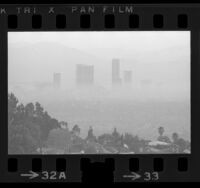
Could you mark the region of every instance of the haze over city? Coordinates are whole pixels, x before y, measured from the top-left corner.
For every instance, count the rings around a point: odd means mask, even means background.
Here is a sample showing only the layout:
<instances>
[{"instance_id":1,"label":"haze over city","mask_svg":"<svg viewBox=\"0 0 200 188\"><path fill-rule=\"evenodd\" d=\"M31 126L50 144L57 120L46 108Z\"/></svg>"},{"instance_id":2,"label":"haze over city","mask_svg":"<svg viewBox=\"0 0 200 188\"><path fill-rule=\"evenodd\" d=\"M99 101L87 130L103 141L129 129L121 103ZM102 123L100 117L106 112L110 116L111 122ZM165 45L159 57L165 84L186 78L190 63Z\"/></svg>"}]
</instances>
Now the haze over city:
<instances>
[{"instance_id":1,"label":"haze over city","mask_svg":"<svg viewBox=\"0 0 200 188\"><path fill-rule=\"evenodd\" d=\"M122 132L126 131L134 133L151 139L155 137L154 133L158 126L162 125L166 126L166 130L170 133L177 131L185 138L190 139L190 32L180 32L170 31L154 32L150 31L138 32L132 32L25 32L8 32L8 68L9 92L13 92L24 103L39 101L51 115L60 120L68 121L71 126L76 123L81 127L83 134L85 134L89 126L93 126L97 135L103 132L107 132L115 127Z\"/></svg>"}]
</instances>

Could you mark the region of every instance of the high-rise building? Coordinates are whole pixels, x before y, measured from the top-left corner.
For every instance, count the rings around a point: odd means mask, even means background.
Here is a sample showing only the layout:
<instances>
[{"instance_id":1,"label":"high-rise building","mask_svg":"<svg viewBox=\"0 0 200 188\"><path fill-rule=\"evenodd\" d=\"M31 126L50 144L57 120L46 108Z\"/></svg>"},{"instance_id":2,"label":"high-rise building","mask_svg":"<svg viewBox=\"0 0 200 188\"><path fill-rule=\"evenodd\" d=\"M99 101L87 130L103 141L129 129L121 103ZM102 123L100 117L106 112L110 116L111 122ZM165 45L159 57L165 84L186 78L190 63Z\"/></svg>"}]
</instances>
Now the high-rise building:
<instances>
[{"instance_id":1,"label":"high-rise building","mask_svg":"<svg viewBox=\"0 0 200 188\"><path fill-rule=\"evenodd\" d=\"M53 83L54 87L59 88L61 83L61 74L59 73L54 73L53 78Z\"/></svg>"},{"instance_id":2,"label":"high-rise building","mask_svg":"<svg viewBox=\"0 0 200 188\"><path fill-rule=\"evenodd\" d=\"M124 71L124 82L127 83L131 83L132 81L132 71L128 70L126 71Z\"/></svg>"},{"instance_id":3,"label":"high-rise building","mask_svg":"<svg viewBox=\"0 0 200 188\"><path fill-rule=\"evenodd\" d=\"M79 85L90 85L94 83L94 67L93 65L89 65L77 64L76 67L76 83Z\"/></svg>"},{"instance_id":4,"label":"high-rise building","mask_svg":"<svg viewBox=\"0 0 200 188\"><path fill-rule=\"evenodd\" d=\"M121 83L120 72L120 60L118 59L113 59L112 62L112 84L120 84Z\"/></svg>"}]
</instances>

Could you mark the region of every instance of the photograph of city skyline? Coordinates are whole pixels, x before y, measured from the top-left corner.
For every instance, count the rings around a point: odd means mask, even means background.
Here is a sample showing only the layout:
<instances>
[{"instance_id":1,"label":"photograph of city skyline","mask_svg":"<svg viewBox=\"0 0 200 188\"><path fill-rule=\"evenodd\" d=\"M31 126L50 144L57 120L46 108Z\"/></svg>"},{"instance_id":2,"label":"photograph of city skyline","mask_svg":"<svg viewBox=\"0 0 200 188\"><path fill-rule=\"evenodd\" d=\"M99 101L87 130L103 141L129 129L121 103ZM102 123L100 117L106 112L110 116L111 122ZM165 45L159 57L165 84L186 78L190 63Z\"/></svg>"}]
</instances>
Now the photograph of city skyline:
<instances>
[{"instance_id":1,"label":"photograph of city skyline","mask_svg":"<svg viewBox=\"0 0 200 188\"><path fill-rule=\"evenodd\" d=\"M190 108L190 31L144 31L140 32L134 31L112 32L8 32L8 154L130 154L144 154L155 153L162 154L191 153L190 142L191 131Z\"/></svg>"}]
</instances>

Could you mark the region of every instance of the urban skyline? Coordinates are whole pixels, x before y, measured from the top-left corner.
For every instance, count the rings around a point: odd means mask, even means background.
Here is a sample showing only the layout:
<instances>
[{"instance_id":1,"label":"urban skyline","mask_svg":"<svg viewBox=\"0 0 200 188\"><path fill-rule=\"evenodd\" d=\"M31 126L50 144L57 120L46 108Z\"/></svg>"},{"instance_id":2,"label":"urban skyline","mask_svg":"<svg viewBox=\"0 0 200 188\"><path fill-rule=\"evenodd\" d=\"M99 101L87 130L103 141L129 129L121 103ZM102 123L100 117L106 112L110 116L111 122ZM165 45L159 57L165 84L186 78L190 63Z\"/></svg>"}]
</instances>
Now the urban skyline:
<instances>
[{"instance_id":1,"label":"urban skyline","mask_svg":"<svg viewBox=\"0 0 200 188\"><path fill-rule=\"evenodd\" d=\"M112 58L120 59L120 74L119 78L124 82L123 88L131 87L141 98L148 96L152 97L156 95L163 96L162 92L171 99L177 99L181 97L181 99L189 98L190 80L190 32L147 32L79 32L75 33L71 32L55 34L57 32L49 32L51 33L41 32L40 34L29 32L24 32L23 35L19 32L15 33L9 32L8 35L8 65L9 73L8 80L12 88L19 83L26 84L26 89L30 88L29 84L37 90L37 85L45 85L45 89L48 84L42 84L50 82L52 86L53 73L61 73L61 81L60 88L67 90L76 89L76 64L90 65L94 66L94 82L93 86L103 90L112 90L116 87L112 87ZM132 84L124 81L127 79L127 70L132 70ZM143 90L144 96L138 93ZM21 73L15 72L20 68Z\"/></svg>"},{"instance_id":2,"label":"urban skyline","mask_svg":"<svg viewBox=\"0 0 200 188\"><path fill-rule=\"evenodd\" d=\"M76 64L76 84L79 85L93 85L95 82L94 76L95 72L95 67L94 65ZM131 84L132 82L132 70L123 70L123 80L120 76L121 72L120 67L120 59L114 58L112 60L112 71L111 69L112 78L111 76L112 81L112 85L119 85L123 83L126 83ZM59 88L61 85L61 73L54 73L53 76L53 84L55 88Z\"/></svg>"},{"instance_id":3,"label":"urban skyline","mask_svg":"<svg viewBox=\"0 0 200 188\"><path fill-rule=\"evenodd\" d=\"M40 104L44 110L44 120L49 123L47 112L53 118L51 122L55 123L55 119L63 125L63 122L67 123L69 130L73 132L73 127L77 127L76 124L81 129L80 134L80 138L86 138L89 131L88 128L92 127L96 138L109 133L115 127L118 133L122 134L129 133L133 135L137 135L141 138L153 141L157 140L159 127L163 127L166 134L171 138L172 133L178 133L181 138L190 141L191 130L190 103L190 67L191 63L190 48L190 31L152 31L138 32L134 31L106 32L93 32L89 31L81 32L72 32L8 32L8 91L12 102L15 95L19 102L18 110L23 113L22 104L24 105L25 110L29 110L34 104L37 112L41 111ZM30 132L37 141L36 130L31 129ZM27 116L24 122L24 128L29 120L34 119ZM31 127L34 122L29 122ZM41 126L45 125L42 120ZM34 118L36 114L32 114Z\"/></svg>"}]
</instances>

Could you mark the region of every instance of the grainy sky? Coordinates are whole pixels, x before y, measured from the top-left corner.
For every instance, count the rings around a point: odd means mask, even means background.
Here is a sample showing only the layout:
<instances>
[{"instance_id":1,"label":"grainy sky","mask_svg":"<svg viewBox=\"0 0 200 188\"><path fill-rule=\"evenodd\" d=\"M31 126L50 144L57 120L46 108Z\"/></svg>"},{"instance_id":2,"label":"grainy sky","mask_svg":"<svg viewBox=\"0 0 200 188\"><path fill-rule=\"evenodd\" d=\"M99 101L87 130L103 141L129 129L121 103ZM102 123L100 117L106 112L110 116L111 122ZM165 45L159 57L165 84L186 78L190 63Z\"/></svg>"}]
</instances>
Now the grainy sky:
<instances>
[{"instance_id":1,"label":"grainy sky","mask_svg":"<svg viewBox=\"0 0 200 188\"><path fill-rule=\"evenodd\" d=\"M63 44L68 47L73 48L84 50L88 48L91 52L97 48L109 48L113 49L113 52L116 53L115 49L121 49L126 48L126 51L129 52L137 49L143 51L151 49L152 50L165 49L170 48L176 46L182 46L187 48L190 47L190 31L135 31L129 32L125 31L119 32L115 31L113 32L9 32L8 34L9 40L9 44L20 43L27 42L27 43L50 42L54 42Z\"/></svg>"},{"instance_id":2,"label":"grainy sky","mask_svg":"<svg viewBox=\"0 0 200 188\"><path fill-rule=\"evenodd\" d=\"M121 78L124 70L133 70L133 85L140 83L152 83L159 87L154 87L154 91L160 91L160 85L164 92L173 91L174 96L188 98L190 90L190 32L186 31L135 31L129 32L125 31L121 32L115 32L8 32L8 38L9 82L19 82L52 81L52 76L54 72L60 72L62 75L62 82L65 86L74 85L75 75L75 70L76 64L83 64L94 65L95 69L95 82L102 86L108 85L111 80L111 62L113 58L119 58L121 63Z\"/></svg>"},{"instance_id":3,"label":"grainy sky","mask_svg":"<svg viewBox=\"0 0 200 188\"><path fill-rule=\"evenodd\" d=\"M95 134L99 134L111 131L115 125L120 132L130 132L146 138L155 138L158 126L164 126L168 135L177 132L185 138L190 138L190 109L189 105L190 101L190 32L186 31L125 31L121 32L8 32L8 68L9 90L15 93L20 100L25 103L33 101L39 101L52 116L60 120L66 120L71 127L75 124L80 125L83 133L86 134L89 125L95 126ZM94 66L94 84L96 86L81 92L75 86L76 64L85 64ZM123 71L127 70L131 70L133 75L131 87L121 87L120 90L112 90L111 84L112 66L112 58L120 58L120 77L123 81ZM40 83L53 82L53 72L61 73L61 90L52 90L45 87ZM147 106L143 104L136 105L139 100L151 103ZM35 84L41 85L44 88L38 87L30 88ZM108 101L113 98L117 104ZM85 98L92 101L84 103ZM161 101L161 103L154 103L154 100ZM124 102L127 98L129 102ZM70 100L75 98L79 100ZM168 100L173 103L167 103ZM129 99L134 100L132 103Z\"/></svg>"}]
</instances>

